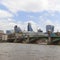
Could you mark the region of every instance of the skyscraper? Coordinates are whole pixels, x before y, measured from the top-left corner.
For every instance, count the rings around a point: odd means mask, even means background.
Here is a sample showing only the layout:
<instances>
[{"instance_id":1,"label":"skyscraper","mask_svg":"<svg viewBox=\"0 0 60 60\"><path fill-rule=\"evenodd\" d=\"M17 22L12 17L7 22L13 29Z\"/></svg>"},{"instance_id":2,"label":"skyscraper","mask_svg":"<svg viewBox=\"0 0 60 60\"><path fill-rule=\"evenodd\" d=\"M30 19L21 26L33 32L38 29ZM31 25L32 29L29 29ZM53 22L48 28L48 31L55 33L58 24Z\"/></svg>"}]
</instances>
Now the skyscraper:
<instances>
[{"instance_id":1,"label":"skyscraper","mask_svg":"<svg viewBox=\"0 0 60 60\"><path fill-rule=\"evenodd\" d=\"M14 30L6 30L6 34L10 34L14 33Z\"/></svg>"},{"instance_id":2,"label":"skyscraper","mask_svg":"<svg viewBox=\"0 0 60 60\"><path fill-rule=\"evenodd\" d=\"M16 24L14 28L15 33L17 33L21 32L21 30Z\"/></svg>"},{"instance_id":3,"label":"skyscraper","mask_svg":"<svg viewBox=\"0 0 60 60\"><path fill-rule=\"evenodd\" d=\"M52 25L46 25L46 32L51 31L49 32L54 32L54 26Z\"/></svg>"},{"instance_id":4,"label":"skyscraper","mask_svg":"<svg viewBox=\"0 0 60 60\"><path fill-rule=\"evenodd\" d=\"M31 28L31 23L28 23L27 30L29 31L33 31L32 26Z\"/></svg>"}]
</instances>

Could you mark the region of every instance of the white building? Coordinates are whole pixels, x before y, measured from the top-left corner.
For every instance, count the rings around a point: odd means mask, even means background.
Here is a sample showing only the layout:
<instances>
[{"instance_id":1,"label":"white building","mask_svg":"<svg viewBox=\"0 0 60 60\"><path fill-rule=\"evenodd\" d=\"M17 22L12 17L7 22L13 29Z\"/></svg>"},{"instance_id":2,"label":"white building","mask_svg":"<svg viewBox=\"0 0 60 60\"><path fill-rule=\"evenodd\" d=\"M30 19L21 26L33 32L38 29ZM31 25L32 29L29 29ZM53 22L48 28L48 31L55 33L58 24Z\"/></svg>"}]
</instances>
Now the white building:
<instances>
[{"instance_id":1,"label":"white building","mask_svg":"<svg viewBox=\"0 0 60 60\"><path fill-rule=\"evenodd\" d=\"M2 40L3 40L7 41L8 37L8 35L7 34L3 34L2 36Z\"/></svg>"}]
</instances>

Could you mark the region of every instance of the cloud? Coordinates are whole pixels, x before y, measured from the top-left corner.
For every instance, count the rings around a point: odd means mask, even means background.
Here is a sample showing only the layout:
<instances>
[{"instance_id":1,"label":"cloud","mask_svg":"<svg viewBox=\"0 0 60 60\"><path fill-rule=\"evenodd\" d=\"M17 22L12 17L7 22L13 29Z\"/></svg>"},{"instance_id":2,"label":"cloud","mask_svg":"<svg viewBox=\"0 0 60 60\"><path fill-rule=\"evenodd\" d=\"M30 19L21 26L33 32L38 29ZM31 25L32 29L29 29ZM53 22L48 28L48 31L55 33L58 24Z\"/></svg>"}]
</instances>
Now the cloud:
<instances>
[{"instance_id":1,"label":"cloud","mask_svg":"<svg viewBox=\"0 0 60 60\"><path fill-rule=\"evenodd\" d=\"M55 11L59 11L60 12L60 0L0 0L0 3L8 8L8 10L10 10L12 13L17 13L18 11L25 11L25 12L41 12L41 11L45 11L45 10L50 12L48 12L49 14L46 14L44 15L44 14L42 14L43 16L40 17L40 22L41 24L38 24L36 22L32 20L32 18L34 18L33 16L30 16L31 19L31 21L29 20L30 21L22 22L21 20L20 21L18 20L17 22L12 17L14 16L10 13L8 11L5 11L5 10L0 10L0 29L7 30L7 29L13 29L14 25L17 25L21 27L22 30L24 30L24 29L27 30L26 26L27 27L27 24L28 22L31 22L33 30L34 29L35 32L38 27L37 25L39 25L45 31L45 27L47 24L51 24L54 25L56 29L54 30L57 31L57 29L60 30L59 25L60 25L59 22L57 21L57 24L56 21L54 21L54 24L52 20L47 18L47 16L49 15L49 16L54 16L55 14L54 13L55 13ZM44 16L46 16L44 17ZM23 25L23 24L25 24ZM52 14L53 13L53 14ZM50 14L50 15L49 14ZM41 26L40 25L41 25ZM42 27L43 26L43 27Z\"/></svg>"},{"instance_id":2,"label":"cloud","mask_svg":"<svg viewBox=\"0 0 60 60\"><path fill-rule=\"evenodd\" d=\"M27 28L28 22L30 22L32 27L35 32L37 31L37 23L33 22L35 21L28 21L24 22L20 21L14 21L14 20L10 18L8 19L1 19L0 22L0 30L4 30L6 33L6 30L13 30L15 25L16 25L20 27L23 32L24 30L27 31Z\"/></svg>"},{"instance_id":3,"label":"cloud","mask_svg":"<svg viewBox=\"0 0 60 60\"><path fill-rule=\"evenodd\" d=\"M26 22L25 23L29 24L27 23L31 23L31 27L33 28L33 31L37 32L38 27L39 28L37 23L31 20Z\"/></svg>"},{"instance_id":4,"label":"cloud","mask_svg":"<svg viewBox=\"0 0 60 60\"><path fill-rule=\"evenodd\" d=\"M13 15L7 11L3 10L0 10L0 29L6 31L8 29L12 29L13 25L15 24L13 18L12 20Z\"/></svg>"},{"instance_id":5,"label":"cloud","mask_svg":"<svg viewBox=\"0 0 60 60\"><path fill-rule=\"evenodd\" d=\"M35 31L36 32L38 28L38 24L35 22L31 20L24 22L20 21L16 22L15 26L16 25L19 26L22 30L23 32L24 30L27 31L27 27L28 23L31 23L31 26L34 32Z\"/></svg>"},{"instance_id":6,"label":"cloud","mask_svg":"<svg viewBox=\"0 0 60 60\"><path fill-rule=\"evenodd\" d=\"M39 17L40 20L39 21L40 21L40 23L42 23L42 26L41 26L43 30L46 31L46 25L53 25L54 26L54 30L56 32L56 31L59 31L60 32L60 27L59 26L60 26L59 20L55 20L55 21L53 21L47 18L47 19L44 18L44 16L41 16ZM45 17L47 17L47 15ZM42 26L43 26L43 27Z\"/></svg>"},{"instance_id":7,"label":"cloud","mask_svg":"<svg viewBox=\"0 0 60 60\"><path fill-rule=\"evenodd\" d=\"M26 11L30 12L28 11L36 12L45 10L50 11L48 10L57 11L55 10L60 11L60 0L2 0L1 3L6 6L9 10L15 13L18 11Z\"/></svg>"},{"instance_id":8,"label":"cloud","mask_svg":"<svg viewBox=\"0 0 60 60\"><path fill-rule=\"evenodd\" d=\"M14 16L12 14L7 11L3 10L0 10L0 29L5 31L8 30L14 29L14 26L17 25L23 30L27 30L27 26L28 22L30 22L32 25L33 30L36 31L37 26L35 25L37 25L34 21L28 21L24 22L20 21L17 21L12 18Z\"/></svg>"},{"instance_id":9,"label":"cloud","mask_svg":"<svg viewBox=\"0 0 60 60\"><path fill-rule=\"evenodd\" d=\"M0 18L6 18L9 17L7 18L14 16L8 12L4 10L0 10Z\"/></svg>"},{"instance_id":10,"label":"cloud","mask_svg":"<svg viewBox=\"0 0 60 60\"><path fill-rule=\"evenodd\" d=\"M10 30L14 28L12 27L16 24L12 21L13 22L8 21L8 19L4 20L6 19L1 19L0 22L0 30L4 30L5 31L10 29Z\"/></svg>"}]
</instances>

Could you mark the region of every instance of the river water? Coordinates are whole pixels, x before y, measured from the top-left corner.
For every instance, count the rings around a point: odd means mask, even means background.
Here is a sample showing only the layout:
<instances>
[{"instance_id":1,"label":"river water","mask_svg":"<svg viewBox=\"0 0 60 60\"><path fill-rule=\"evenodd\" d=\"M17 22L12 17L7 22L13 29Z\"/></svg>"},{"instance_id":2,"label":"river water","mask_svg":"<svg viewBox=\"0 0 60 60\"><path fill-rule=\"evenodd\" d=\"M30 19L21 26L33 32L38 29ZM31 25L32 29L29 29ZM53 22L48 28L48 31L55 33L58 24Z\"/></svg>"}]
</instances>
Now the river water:
<instances>
[{"instance_id":1,"label":"river water","mask_svg":"<svg viewBox=\"0 0 60 60\"><path fill-rule=\"evenodd\" d=\"M0 43L0 60L60 60L60 46L56 45L41 45L31 44L27 44L13 43Z\"/></svg>"}]
</instances>

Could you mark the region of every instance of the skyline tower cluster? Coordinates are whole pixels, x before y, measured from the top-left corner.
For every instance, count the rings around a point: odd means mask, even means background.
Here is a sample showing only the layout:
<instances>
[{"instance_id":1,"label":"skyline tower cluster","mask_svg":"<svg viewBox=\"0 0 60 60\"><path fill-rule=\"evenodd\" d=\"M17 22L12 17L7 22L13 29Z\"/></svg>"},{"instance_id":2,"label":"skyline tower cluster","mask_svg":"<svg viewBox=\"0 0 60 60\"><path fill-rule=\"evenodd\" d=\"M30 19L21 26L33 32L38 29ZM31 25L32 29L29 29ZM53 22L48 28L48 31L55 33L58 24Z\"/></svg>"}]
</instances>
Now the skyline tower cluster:
<instances>
[{"instance_id":1,"label":"skyline tower cluster","mask_svg":"<svg viewBox=\"0 0 60 60\"><path fill-rule=\"evenodd\" d=\"M12 31L8 30L5 32L8 34L9 34L13 32L16 32L16 33L23 32L19 26L15 25L14 28L14 30L13 31L11 30ZM54 26L52 25L46 25L46 34L49 30L52 34L54 31ZM27 31L29 31L33 32L33 29L31 23L28 23L27 27ZM43 32L43 30L39 29L38 28L37 32ZM25 31L25 30L24 29L24 31Z\"/></svg>"},{"instance_id":2,"label":"skyline tower cluster","mask_svg":"<svg viewBox=\"0 0 60 60\"><path fill-rule=\"evenodd\" d=\"M21 29L21 28L16 25L14 27L14 32L18 33L23 31ZM28 23L27 27L27 31L33 31L31 24L32 23Z\"/></svg>"}]
</instances>

